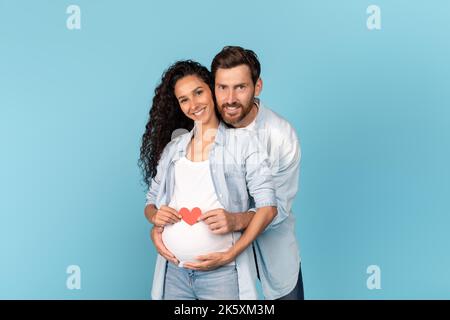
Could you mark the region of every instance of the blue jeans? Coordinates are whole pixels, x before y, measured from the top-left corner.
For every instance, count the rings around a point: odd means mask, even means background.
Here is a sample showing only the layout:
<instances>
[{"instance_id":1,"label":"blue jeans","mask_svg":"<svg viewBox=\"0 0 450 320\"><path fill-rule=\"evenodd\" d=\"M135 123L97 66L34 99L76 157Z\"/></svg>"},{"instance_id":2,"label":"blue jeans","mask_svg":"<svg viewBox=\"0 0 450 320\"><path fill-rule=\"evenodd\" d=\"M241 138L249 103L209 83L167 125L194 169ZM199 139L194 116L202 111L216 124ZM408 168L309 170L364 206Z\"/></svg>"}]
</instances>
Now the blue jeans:
<instances>
[{"instance_id":1,"label":"blue jeans","mask_svg":"<svg viewBox=\"0 0 450 320\"><path fill-rule=\"evenodd\" d=\"M164 300L239 300L239 292L236 265L226 265L210 271L198 271L179 267L169 262L167 262L166 273L164 287Z\"/></svg>"}]
</instances>

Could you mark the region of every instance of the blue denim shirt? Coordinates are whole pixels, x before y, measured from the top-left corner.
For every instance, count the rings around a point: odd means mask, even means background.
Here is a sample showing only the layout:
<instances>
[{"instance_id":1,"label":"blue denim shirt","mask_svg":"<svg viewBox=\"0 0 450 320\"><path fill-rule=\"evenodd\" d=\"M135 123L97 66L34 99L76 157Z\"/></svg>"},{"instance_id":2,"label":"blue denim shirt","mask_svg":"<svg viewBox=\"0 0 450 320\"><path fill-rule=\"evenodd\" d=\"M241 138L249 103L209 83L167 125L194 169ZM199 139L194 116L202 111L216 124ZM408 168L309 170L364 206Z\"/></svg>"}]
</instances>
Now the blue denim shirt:
<instances>
[{"instance_id":1,"label":"blue denim shirt","mask_svg":"<svg viewBox=\"0 0 450 320\"><path fill-rule=\"evenodd\" d=\"M254 135L244 130L229 129L221 122L215 136L215 141L209 153L209 158L211 174L216 193L219 201L228 212L246 212L249 208L252 201L256 207L277 206L274 186L266 151ZM174 139L165 147L158 164L156 176L152 180L147 196L146 205L153 204L158 208L162 205L168 205L173 193L175 180L174 171L174 163L186 154L187 146L194 134L193 130ZM252 247L250 246L236 258L236 266L238 274L239 294L240 299L257 299L256 280L256 269ZM158 254L155 269L152 291L152 299L162 299L167 260ZM241 232L232 232L234 243L241 237Z\"/></svg>"},{"instance_id":2,"label":"blue denim shirt","mask_svg":"<svg viewBox=\"0 0 450 320\"><path fill-rule=\"evenodd\" d=\"M258 268L265 299L276 299L286 295L294 289L298 279L300 263L300 255L295 233L295 221L292 209L293 202L298 189L300 170L301 153L299 140L293 128L287 121L271 110L265 107L260 101L256 100L259 108L254 127L248 130L255 134L260 142L267 151L271 165L271 171L276 190L277 208L278 214L266 229L254 242Z\"/></svg>"}]
</instances>

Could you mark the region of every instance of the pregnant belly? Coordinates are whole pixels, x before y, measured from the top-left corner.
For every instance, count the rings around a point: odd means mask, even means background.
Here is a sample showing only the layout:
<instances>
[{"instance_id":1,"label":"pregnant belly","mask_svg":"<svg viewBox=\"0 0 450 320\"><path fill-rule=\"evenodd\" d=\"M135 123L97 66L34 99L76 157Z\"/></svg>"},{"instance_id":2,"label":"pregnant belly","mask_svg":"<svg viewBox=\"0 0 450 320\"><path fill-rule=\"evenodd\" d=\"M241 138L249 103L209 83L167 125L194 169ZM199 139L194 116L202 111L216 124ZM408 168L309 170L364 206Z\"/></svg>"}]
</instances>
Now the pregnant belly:
<instances>
[{"instance_id":1,"label":"pregnant belly","mask_svg":"<svg viewBox=\"0 0 450 320\"><path fill-rule=\"evenodd\" d=\"M175 224L166 226L162 234L163 241L166 248L174 254L180 262L197 262L195 258L197 256L214 252L224 252L232 246L232 238L231 234L219 235L212 233L207 224L201 221L191 226L183 221L181 221Z\"/></svg>"}]
</instances>

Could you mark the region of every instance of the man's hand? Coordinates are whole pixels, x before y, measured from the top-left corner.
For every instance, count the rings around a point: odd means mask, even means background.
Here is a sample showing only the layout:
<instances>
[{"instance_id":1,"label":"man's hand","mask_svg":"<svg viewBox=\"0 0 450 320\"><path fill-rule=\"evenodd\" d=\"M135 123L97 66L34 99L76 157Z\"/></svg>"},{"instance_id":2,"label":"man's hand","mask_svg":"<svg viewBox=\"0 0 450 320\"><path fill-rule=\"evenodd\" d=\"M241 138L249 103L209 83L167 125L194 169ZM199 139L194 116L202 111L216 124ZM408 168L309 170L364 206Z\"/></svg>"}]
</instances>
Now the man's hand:
<instances>
[{"instance_id":1,"label":"man's hand","mask_svg":"<svg viewBox=\"0 0 450 320\"><path fill-rule=\"evenodd\" d=\"M233 213L230 213L223 209L215 209L207 212L200 216L197 221L204 221L209 227L212 232L216 234L226 234L235 231L236 227L237 219L236 220L237 215Z\"/></svg>"},{"instance_id":2,"label":"man's hand","mask_svg":"<svg viewBox=\"0 0 450 320\"><path fill-rule=\"evenodd\" d=\"M156 226L163 227L168 224L173 224L179 222L181 219L181 215L179 215L177 211L174 209L165 205L162 205L158 211L151 217L151 222Z\"/></svg>"},{"instance_id":3,"label":"man's hand","mask_svg":"<svg viewBox=\"0 0 450 320\"><path fill-rule=\"evenodd\" d=\"M209 270L213 270L217 268L227 264L235 260L235 255L230 251L225 252L218 252L212 253L205 255L196 257L196 260L198 260L201 262L188 262L183 264L183 267L189 269L203 271Z\"/></svg>"},{"instance_id":4,"label":"man's hand","mask_svg":"<svg viewBox=\"0 0 450 320\"><path fill-rule=\"evenodd\" d=\"M155 246L159 254L169 261L170 261L178 266L179 262L175 256L166 248L162 240L162 233L164 229L165 228L161 227L154 226L151 231L151 239Z\"/></svg>"}]
</instances>

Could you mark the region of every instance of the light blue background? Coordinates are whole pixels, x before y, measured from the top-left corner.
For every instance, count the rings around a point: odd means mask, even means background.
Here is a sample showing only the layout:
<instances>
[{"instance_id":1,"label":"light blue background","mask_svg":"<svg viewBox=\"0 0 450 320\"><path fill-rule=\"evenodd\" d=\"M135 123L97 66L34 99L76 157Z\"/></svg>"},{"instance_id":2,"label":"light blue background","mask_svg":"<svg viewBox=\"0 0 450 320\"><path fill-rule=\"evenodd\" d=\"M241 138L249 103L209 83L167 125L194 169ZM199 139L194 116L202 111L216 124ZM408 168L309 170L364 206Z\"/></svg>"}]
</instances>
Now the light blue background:
<instances>
[{"instance_id":1,"label":"light blue background","mask_svg":"<svg viewBox=\"0 0 450 320\"><path fill-rule=\"evenodd\" d=\"M255 50L261 58L264 85L262 100L292 123L300 136L302 149L301 188L294 205L303 266L306 299L450 299L449 169L450 157L450 1L434 1L324 1L219 1L203 0L181 1L55 1L30 1L0 0L0 298L75 299L149 299L155 256L149 237L149 226L143 215L145 189L137 165L140 142L154 90L163 70L177 59L193 58L209 66L211 59L226 44L236 44ZM74 263L82 269L82 289L71 291L66 288L66 268ZM371 3L381 6L382 30L368 31L366 9ZM81 6L81 30L68 30L66 9L71 3ZM373 263L381 268L381 290L368 290L366 268Z\"/></svg>"}]
</instances>

